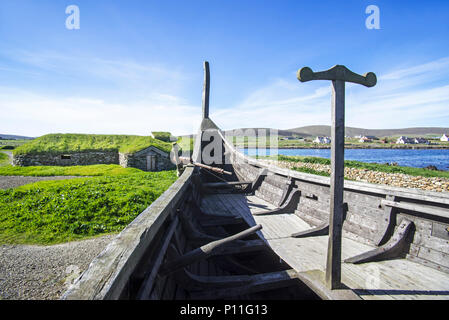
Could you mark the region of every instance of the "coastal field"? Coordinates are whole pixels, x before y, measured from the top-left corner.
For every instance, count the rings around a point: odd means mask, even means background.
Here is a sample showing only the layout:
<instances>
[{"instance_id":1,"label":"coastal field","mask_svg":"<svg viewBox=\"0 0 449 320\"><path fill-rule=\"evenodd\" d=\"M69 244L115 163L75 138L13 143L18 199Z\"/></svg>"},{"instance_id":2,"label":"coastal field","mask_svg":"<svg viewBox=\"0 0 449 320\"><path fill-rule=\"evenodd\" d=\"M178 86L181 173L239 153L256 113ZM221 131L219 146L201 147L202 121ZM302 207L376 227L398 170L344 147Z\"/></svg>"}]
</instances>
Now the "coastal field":
<instances>
[{"instance_id":1,"label":"coastal field","mask_svg":"<svg viewBox=\"0 0 449 320\"><path fill-rule=\"evenodd\" d=\"M73 179L67 179L51 181L41 181L0 191L0 243L7 244L52 244L89 238L96 236L119 232L156 199L177 179L176 171L146 172L131 168L123 168L118 165L96 165L94 166L59 167L33 167L19 168L8 166L0 168L0 176L54 176L60 178L64 176L90 176Z\"/></svg>"}]
</instances>

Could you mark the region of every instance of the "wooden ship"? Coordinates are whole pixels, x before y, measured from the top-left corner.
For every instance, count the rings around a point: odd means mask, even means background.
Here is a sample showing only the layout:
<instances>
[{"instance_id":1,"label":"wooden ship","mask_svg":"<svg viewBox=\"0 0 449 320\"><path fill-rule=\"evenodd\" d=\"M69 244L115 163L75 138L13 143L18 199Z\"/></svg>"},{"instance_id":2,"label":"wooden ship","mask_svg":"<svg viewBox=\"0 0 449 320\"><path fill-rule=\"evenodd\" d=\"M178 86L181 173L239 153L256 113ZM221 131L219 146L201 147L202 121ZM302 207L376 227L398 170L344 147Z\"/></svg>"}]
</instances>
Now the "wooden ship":
<instances>
[{"instance_id":1,"label":"wooden ship","mask_svg":"<svg viewBox=\"0 0 449 320\"><path fill-rule=\"evenodd\" d=\"M191 158L186 159L173 154L182 173L176 182L118 235L90 265L61 299L140 299L144 300L281 299L449 299L449 194L343 180L344 116L344 85L346 81L372 86L377 82L374 74L358 75L339 65L327 71L314 73L309 67L298 71L299 81L331 80L333 89L332 174L330 178L279 168L246 156L236 149L209 117L209 64L205 62L205 80L203 90L203 116Z\"/></svg>"}]
</instances>

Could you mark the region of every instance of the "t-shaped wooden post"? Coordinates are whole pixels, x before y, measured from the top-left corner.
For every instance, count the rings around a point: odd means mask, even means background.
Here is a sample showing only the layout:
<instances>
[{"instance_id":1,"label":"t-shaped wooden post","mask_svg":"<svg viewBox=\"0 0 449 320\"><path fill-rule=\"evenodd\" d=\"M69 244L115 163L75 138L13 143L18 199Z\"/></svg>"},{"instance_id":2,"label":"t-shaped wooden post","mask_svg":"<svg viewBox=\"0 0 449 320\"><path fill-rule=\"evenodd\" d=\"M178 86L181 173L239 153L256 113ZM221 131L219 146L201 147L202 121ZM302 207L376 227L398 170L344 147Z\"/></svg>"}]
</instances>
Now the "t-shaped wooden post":
<instances>
[{"instance_id":1,"label":"t-shaped wooden post","mask_svg":"<svg viewBox=\"0 0 449 320\"><path fill-rule=\"evenodd\" d=\"M329 228L329 234L327 258L326 273L326 284L329 289L336 289L341 288L341 261L342 231L344 212L343 198L344 184L344 150L345 128L344 118L345 108L345 82L351 82L361 84L367 87L371 87L375 86L377 82L377 78L375 74L370 72L362 76L352 72L344 66L337 65L326 71L320 72L313 72L310 68L305 67L298 70L297 77L299 81L304 82L315 80L332 80L332 118L331 141L331 182L330 186L331 190Z\"/></svg>"}]
</instances>

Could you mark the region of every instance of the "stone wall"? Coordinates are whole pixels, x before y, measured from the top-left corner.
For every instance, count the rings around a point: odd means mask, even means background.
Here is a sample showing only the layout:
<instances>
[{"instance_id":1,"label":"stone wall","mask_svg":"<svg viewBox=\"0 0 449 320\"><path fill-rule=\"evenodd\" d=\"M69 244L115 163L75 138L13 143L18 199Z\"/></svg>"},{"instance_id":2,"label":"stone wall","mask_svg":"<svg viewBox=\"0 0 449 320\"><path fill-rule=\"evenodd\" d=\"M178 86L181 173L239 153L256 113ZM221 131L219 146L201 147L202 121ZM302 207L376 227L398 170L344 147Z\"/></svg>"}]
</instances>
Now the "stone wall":
<instances>
[{"instance_id":1,"label":"stone wall","mask_svg":"<svg viewBox=\"0 0 449 320\"><path fill-rule=\"evenodd\" d=\"M411 188L441 192L449 192L449 179L440 177L427 177L415 176L399 173L389 173L356 168L345 167L345 178L352 180L378 184L383 184L396 187ZM292 169L295 167L303 167L319 171L330 173L331 170L329 165L312 163L267 160L259 160L259 161L278 166L282 168Z\"/></svg>"},{"instance_id":2,"label":"stone wall","mask_svg":"<svg viewBox=\"0 0 449 320\"><path fill-rule=\"evenodd\" d=\"M13 155L12 164L16 166L71 166L82 165L105 164L119 164L123 167L132 167L147 171L147 156L155 156L155 167L153 171L158 171L174 169L177 167L171 162L168 154L154 147L150 147L133 154L127 154L119 153L116 151L109 151L105 152L97 151L77 153L70 153L52 154L48 153L40 154Z\"/></svg>"},{"instance_id":3,"label":"stone wall","mask_svg":"<svg viewBox=\"0 0 449 320\"><path fill-rule=\"evenodd\" d=\"M117 151L106 151L102 152L96 151L90 152L71 153L55 154L46 153L44 154L34 154L14 155L13 157L12 164L18 166L42 166L46 165L53 166L69 166L82 165L105 164L119 164L119 156Z\"/></svg>"},{"instance_id":4,"label":"stone wall","mask_svg":"<svg viewBox=\"0 0 449 320\"><path fill-rule=\"evenodd\" d=\"M146 149L133 154L127 154L119 153L119 162L121 166L126 167L132 167L147 171L147 156L155 156L155 167L154 171L158 171L174 169L177 167L170 161L168 154L163 154L154 150L150 149Z\"/></svg>"}]
</instances>

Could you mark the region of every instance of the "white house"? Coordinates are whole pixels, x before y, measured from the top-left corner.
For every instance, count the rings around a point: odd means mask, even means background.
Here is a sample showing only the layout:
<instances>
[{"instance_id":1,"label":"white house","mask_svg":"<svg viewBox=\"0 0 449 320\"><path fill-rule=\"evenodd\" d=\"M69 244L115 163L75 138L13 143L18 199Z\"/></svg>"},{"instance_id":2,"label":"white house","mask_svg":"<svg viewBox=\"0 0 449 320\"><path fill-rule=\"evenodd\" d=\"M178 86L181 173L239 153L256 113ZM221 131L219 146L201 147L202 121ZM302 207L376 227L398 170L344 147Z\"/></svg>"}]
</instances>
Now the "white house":
<instances>
[{"instance_id":1,"label":"white house","mask_svg":"<svg viewBox=\"0 0 449 320\"><path fill-rule=\"evenodd\" d=\"M423 138L415 138L414 141L414 143L419 144L429 144L429 141L427 139Z\"/></svg>"},{"instance_id":2,"label":"white house","mask_svg":"<svg viewBox=\"0 0 449 320\"><path fill-rule=\"evenodd\" d=\"M326 144L327 144L331 143L331 139L327 137L316 137L316 139L312 141L315 143Z\"/></svg>"},{"instance_id":3,"label":"white house","mask_svg":"<svg viewBox=\"0 0 449 320\"><path fill-rule=\"evenodd\" d=\"M372 142L373 139L372 138L367 136L364 136L360 138L359 141L360 142L364 143L365 142Z\"/></svg>"},{"instance_id":4,"label":"white house","mask_svg":"<svg viewBox=\"0 0 449 320\"><path fill-rule=\"evenodd\" d=\"M449 136L446 135L446 134L442 134L444 135L440 138L440 141L448 142L449 140Z\"/></svg>"},{"instance_id":5,"label":"white house","mask_svg":"<svg viewBox=\"0 0 449 320\"><path fill-rule=\"evenodd\" d=\"M401 137L397 139L396 144L413 144L415 143L414 139L409 138L405 136L401 136Z\"/></svg>"}]
</instances>

